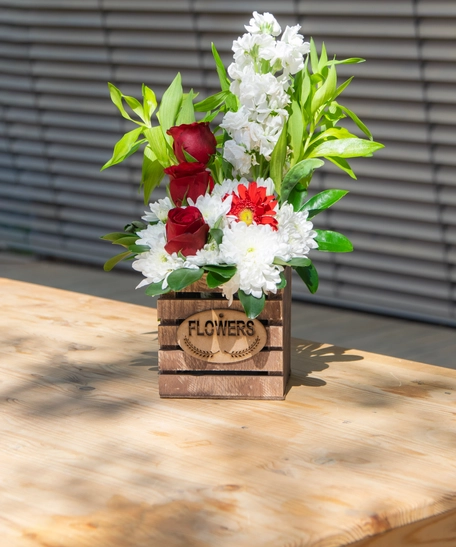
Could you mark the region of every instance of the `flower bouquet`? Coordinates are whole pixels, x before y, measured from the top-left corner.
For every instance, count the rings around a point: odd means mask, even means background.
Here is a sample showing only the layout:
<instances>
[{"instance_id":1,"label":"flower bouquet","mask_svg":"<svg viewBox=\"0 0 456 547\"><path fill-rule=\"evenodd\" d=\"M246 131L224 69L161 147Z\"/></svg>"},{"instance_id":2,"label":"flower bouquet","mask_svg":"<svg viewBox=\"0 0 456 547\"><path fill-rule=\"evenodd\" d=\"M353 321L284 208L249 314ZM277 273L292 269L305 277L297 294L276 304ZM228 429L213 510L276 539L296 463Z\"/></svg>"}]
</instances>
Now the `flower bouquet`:
<instances>
[{"instance_id":1,"label":"flower bouquet","mask_svg":"<svg viewBox=\"0 0 456 547\"><path fill-rule=\"evenodd\" d=\"M383 146L372 140L372 135L355 113L339 103L339 96L353 78L337 85L336 65L363 62L361 58L329 59L324 44L319 54L313 41L305 42L298 25L282 29L272 14L254 12L246 33L233 42L234 60L226 70L214 45L212 50L222 91L196 103L197 94L192 90L184 93L178 73L158 104L154 91L143 84L141 102L109 84L111 98L123 117L138 125L120 139L104 169L121 162L143 146L142 187L145 205L166 174L169 178L166 198L153 202L141 221L134 221L121 232L107 234L103 238L127 249L106 262L105 269L109 270L121 260L133 260L132 267L144 276L138 287L146 286L146 294L154 296L183 289L204 277L209 289L219 287L230 302L238 296L248 318L256 318L263 309L266 295L286 286L284 267L292 267L313 294L318 289L318 275L308 255L310 250L345 252L353 250L350 241L340 233L314 228L312 219L342 198L348 192L337 189L326 190L308 199L307 192L313 173L328 160L356 179L347 159L371 155ZM338 123L348 116L367 138L360 138Z\"/></svg>"}]
</instances>

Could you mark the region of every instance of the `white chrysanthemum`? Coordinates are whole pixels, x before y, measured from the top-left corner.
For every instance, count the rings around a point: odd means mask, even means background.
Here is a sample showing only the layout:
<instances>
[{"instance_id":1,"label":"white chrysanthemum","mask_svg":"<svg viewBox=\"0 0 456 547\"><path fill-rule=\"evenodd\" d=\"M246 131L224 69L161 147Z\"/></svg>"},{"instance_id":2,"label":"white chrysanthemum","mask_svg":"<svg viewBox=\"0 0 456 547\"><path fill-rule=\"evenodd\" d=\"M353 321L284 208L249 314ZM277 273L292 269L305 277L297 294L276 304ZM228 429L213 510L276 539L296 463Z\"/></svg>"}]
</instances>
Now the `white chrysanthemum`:
<instances>
[{"instance_id":1,"label":"white chrysanthemum","mask_svg":"<svg viewBox=\"0 0 456 547\"><path fill-rule=\"evenodd\" d=\"M188 200L189 205L197 207L201 213L205 221L210 226L208 227L213 228L218 220L230 211L232 198L230 196L223 200L221 195L217 194L204 194L206 195L199 196L195 203L190 197Z\"/></svg>"},{"instance_id":2,"label":"white chrysanthemum","mask_svg":"<svg viewBox=\"0 0 456 547\"><path fill-rule=\"evenodd\" d=\"M275 190L274 181L270 178L266 178L266 179L259 177L261 178L256 179L257 187L265 187L267 195L273 195Z\"/></svg>"},{"instance_id":3,"label":"white chrysanthemum","mask_svg":"<svg viewBox=\"0 0 456 547\"><path fill-rule=\"evenodd\" d=\"M217 184L214 188L211 195L214 196L218 196L223 199L227 194L233 193L237 188L239 184L243 184L248 187L249 181L244 177L243 177L239 179L227 179L223 180L221 184Z\"/></svg>"},{"instance_id":4,"label":"white chrysanthemum","mask_svg":"<svg viewBox=\"0 0 456 547\"><path fill-rule=\"evenodd\" d=\"M216 265L222 263L219 250L218 245L215 241L210 241L212 242L206 244L203 248L197 251L195 255L190 256L186 257L186 259L184 267L200 267L206 265Z\"/></svg>"},{"instance_id":5,"label":"white chrysanthemum","mask_svg":"<svg viewBox=\"0 0 456 547\"><path fill-rule=\"evenodd\" d=\"M155 283L162 282L162 290L168 287L167 279L170 273L184 266L184 260L175 253L171 255L165 251L163 245L156 247L150 251L142 254L132 263L132 267L143 274L146 278L140 282L136 288Z\"/></svg>"},{"instance_id":6,"label":"white chrysanthemum","mask_svg":"<svg viewBox=\"0 0 456 547\"><path fill-rule=\"evenodd\" d=\"M282 250L282 254L275 255L286 261L296 257L306 257L310 250L318 247L317 243L314 239L317 235L313 228L313 223L307 220L308 215L307 211L299 212L294 212L292 204L284 204L277 212L276 217L278 221L278 234L282 241L286 243L288 248L286 252Z\"/></svg>"},{"instance_id":7,"label":"white chrysanthemum","mask_svg":"<svg viewBox=\"0 0 456 547\"><path fill-rule=\"evenodd\" d=\"M270 34L274 36L278 36L281 32L281 28L277 21L273 15L267 12L260 14L254 10L253 14L253 18L250 20L249 25L245 25L246 30L251 33L261 33Z\"/></svg>"},{"instance_id":8,"label":"white chrysanthemum","mask_svg":"<svg viewBox=\"0 0 456 547\"><path fill-rule=\"evenodd\" d=\"M137 245L144 245L148 246L152 249L158 246L163 247L166 242L165 233L165 224L159 222L153 225L148 225L146 229L136 232L139 238L136 242Z\"/></svg>"},{"instance_id":9,"label":"white chrysanthemum","mask_svg":"<svg viewBox=\"0 0 456 547\"><path fill-rule=\"evenodd\" d=\"M284 268L272 264L274 259L281 250L283 244L277 232L267 225L256 225L252 224L248 226L243 221L232 224L224 230L223 240L220 246L221 257L226 264L236 264L239 278L239 288L247 294L251 294L258 299L265 293L278 291L276 286L280 281L280 273Z\"/></svg>"},{"instance_id":10,"label":"white chrysanthemum","mask_svg":"<svg viewBox=\"0 0 456 547\"><path fill-rule=\"evenodd\" d=\"M223 157L233 166L233 174L246 174L249 172L252 165L252 156L247 153L246 149L242 146L238 144L233 140L230 140L224 143Z\"/></svg>"},{"instance_id":11,"label":"white chrysanthemum","mask_svg":"<svg viewBox=\"0 0 456 547\"><path fill-rule=\"evenodd\" d=\"M145 211L145 215L141 218L147 222L154 222L158 220L164 223L166 223L168 216L168 211L174 207L169 198L167 197L154 202L149 204L151 212Z\"/></svg>"}]
</instances>

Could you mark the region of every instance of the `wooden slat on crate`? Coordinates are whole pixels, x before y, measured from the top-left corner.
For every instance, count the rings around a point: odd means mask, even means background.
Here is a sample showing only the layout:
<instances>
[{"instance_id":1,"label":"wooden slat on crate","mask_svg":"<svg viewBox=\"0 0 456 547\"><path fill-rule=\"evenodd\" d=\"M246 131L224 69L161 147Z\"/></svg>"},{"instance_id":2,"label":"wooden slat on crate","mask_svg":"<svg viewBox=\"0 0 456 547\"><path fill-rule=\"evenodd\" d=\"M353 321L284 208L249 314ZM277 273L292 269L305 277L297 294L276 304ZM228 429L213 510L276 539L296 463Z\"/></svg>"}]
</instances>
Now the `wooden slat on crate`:
<instances>
[{"instance_id":1,"label":"wooden slat on crate","mask_svg":"<svg viewBox=\"0 0 456 547\"><path fill-rule=\"evenodd\" d=\"M162 325L159 329L158 338L160 346L173 347L176 343L178 325ZM273 348L281 348L283 343L282 338L282 326L270 325L272 326L266 326L267 338L266 343L266 347Z\"/></svg>"},{"instance_id":2,"label":"wooden slat on crate","mask_svg":"<svg viewBox=\"0 0 456 547\"><path fill-rule=\"evenodd\" d=\"M219 363L213 363L189 356L180 349L172 350L159 350L159 356L160 370L165 373L172 371L196 370L203 371L224 371L228 372L235 371L268 372L266 371L282 372L283 368L283 350L264 351L260 352L251 358L231 364Z\"/></svg>"},{"instance_id":3,"label":"wooden slat on crate","mask_svg":"<svg viewBox=\"0 0 456 547\"><path fill-rule=\"evenodd\" d=\"M160 321L171 321L179 319L183 319L198 312L208 309L229 309L228 300L192 299L162 299L160 298L157 303L157 311ZM283 315L283 307L282 300L266 301L264 309L257 319L263 320L263 319L275 322L281 322ZM242 303L234 300L230 308L231 309L243 311Z\"/></svg>"},{"instance_id":4,"label":"wooden slat on crate","mask_svg":"<svg viewBox=\"0 0 456 547\"><path fill-rule=\"evenodd\" d=\"M222 399L226 398L253 399L284 399L283 376L251 376L247 375L237 376L226 375L224 376L204 375L200 376L185 374L163 374L159 376L159 391L161 397L204 398L217 398Z\"/></svg>"}]
</instances>

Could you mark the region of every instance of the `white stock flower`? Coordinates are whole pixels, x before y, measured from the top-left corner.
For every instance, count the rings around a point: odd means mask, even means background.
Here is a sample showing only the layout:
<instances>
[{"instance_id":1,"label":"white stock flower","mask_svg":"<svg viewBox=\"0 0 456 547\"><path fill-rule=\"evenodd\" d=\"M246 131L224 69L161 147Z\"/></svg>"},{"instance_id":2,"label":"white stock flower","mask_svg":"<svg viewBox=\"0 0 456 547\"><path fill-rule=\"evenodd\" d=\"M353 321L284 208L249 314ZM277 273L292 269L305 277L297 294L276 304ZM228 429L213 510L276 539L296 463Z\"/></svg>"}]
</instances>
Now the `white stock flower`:
<instances>
[{"instance_id":1,"label":"white stock flower","mask_svg":"<svg viewBox=\"0 0 456 547\"><path fill-rule=\"evenodd\" d=\"M247 110L243 105L237 112L227 112L224 117L220 127L224 128L237 144L243 144L248 151L258 148L259 140L262 133L262 127L257 123L249 121L249 114Z\"/></svg>"},{"instance_id":2,"label":"white stock flower","mask_svg":"<svg viewBox=\"0 0 456 547\"><path fill-rule=\"evenodd\" d=\"M238 276L238 285L241 290L258 298L264 293L271 292L276 293L277 289L276 285L280 282L280 272L284 269L279 266L273 265L273 260L281 251L282 243L277 232L267 225L258 225L252 224L248 226L243 222L236 222L231 224L229 228L224 229L223 241L220 246L221 257L226 264L236 264ZM225 286L225 294L231 292Z\"/></svg>"},{"instance_id":3,"label":"white stock flower","mask_svg":"<svg viewBox=\"0 0 456 547\"><path fill-rule=\"evenodd\" d=\"M260 14L254 10L253 14L253 18L250 20L249 25L244 25L247 31L253 34L259 33L270 34L274 36L278 36L281 32L281 28L277 21L273 15L267 12Z\"/></svg>"},{"instance_id":4,"label":"white stock flower","mask_svg":"<svg viewBox=\"0 0 456 547\"><path fill-rule=\"evenodd\" d=\"M238 144L233 140L230 140L224 143L223 157L233 166L233 174L246 174L249 172L252 165L252 159L251 155L247 153L246 149L242 146Z\"/></svg>"},{"instance_id":5,"label":"white stock flower","mask_svg":"<svg viewBox=\"0 0 456 547\"><path fill-rule=\"evenodd\" d=\"M164 223L166 223L168 216L168 211L174 207L169 198L167 197L154 202L149 204L151 212L145 211L145 215L141 218L147 222L154 222L158 220Z\"/></svg>"},{"instance_id":6,"label":"white stock flower","mask_svg":"<svg viewBox=\"0 0 456 547\"><path fill-rule=\"evenodd\" d=\"M287 26L280 40L277 41L274 48L266 48L263 52L264 59L269 61L272 67L272 73L283 68L284 74L288 81L288 74L294 74L301 70L304 66L304 56L310 52L310 44L304 41L304 37L297 32L301 29L300 25L296 25L292 27Z\"/></svg>"},{"instance_id":7,"label":"white stock flower","mask_svg":"<svg viewBox=\"0 0 456 547\"><path fill-rule=\"evenodd\" d=\"M276 41L273 37L265 34L245 34L233 42L232 50L234 53L235 64L240 68L247 66L255 66L259 68L262 60L271 55L275 48Z\"/></svg>"}]
</instances>

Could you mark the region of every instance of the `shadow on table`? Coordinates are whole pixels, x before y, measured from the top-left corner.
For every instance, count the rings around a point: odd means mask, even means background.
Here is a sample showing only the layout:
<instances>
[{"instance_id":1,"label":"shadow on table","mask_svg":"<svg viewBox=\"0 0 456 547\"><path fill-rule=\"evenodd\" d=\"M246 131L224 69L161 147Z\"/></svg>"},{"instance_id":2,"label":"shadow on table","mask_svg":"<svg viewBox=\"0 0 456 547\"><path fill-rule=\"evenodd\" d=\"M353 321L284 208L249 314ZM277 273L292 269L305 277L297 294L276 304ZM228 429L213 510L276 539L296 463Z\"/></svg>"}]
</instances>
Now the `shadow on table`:
<instances>
[{"instance_id":1,"label":"shadow on table","mask_svg":"<svg viewBox=\"0 0 456 547\"><path fill-rule=\"evenodd\" d=\"M291 376L287 386L287 394L292 387L302 386L315 387L321 387L326 385L326 382L321 378L310 376L313 372L320 372L326 369L334 362L341 363L359 361L363 359L362 355L351 354L346 352L353 351L341 347L314 342L296 339L292 339L291 346L291 359L292 367Z\"/></svg>"}]
</instances>

